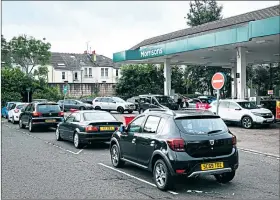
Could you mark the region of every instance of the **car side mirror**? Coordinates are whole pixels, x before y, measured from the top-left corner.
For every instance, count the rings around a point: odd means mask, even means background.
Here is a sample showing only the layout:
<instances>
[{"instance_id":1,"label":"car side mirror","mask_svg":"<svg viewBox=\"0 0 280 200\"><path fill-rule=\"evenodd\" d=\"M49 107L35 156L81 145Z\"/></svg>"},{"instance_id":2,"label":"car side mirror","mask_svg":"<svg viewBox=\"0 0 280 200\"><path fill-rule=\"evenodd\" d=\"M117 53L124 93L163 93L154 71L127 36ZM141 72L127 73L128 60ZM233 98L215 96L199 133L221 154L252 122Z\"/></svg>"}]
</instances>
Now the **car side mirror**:
<instances>
[{"instance_id":1,"label":"car side mirror","mask_svg":"<svg viewBox=\"0 0 280 200\"><path fill-rule=\"evenodd\" d=\"M22 107L21 112L24 112L25 109L23 108Z\"/></svg>"},{"instance_id":2,"label":"car side mirror","mask_svg":"<svg viewBox=\"0 0 280 200\"><path fill-rule=\"evenodd\" d=\"M240 108L235 108L235 110L240 111L242 109Z\"/></svg>"},{"instance_id":3,"label":"car side mirror","mask_svg":"<svg viewBox=\"0 0 280 200\"><path fill-rule=\"evenodd\" d=\"M116 103L114 100L112 103Z\"/></svg>"}]
</instances>

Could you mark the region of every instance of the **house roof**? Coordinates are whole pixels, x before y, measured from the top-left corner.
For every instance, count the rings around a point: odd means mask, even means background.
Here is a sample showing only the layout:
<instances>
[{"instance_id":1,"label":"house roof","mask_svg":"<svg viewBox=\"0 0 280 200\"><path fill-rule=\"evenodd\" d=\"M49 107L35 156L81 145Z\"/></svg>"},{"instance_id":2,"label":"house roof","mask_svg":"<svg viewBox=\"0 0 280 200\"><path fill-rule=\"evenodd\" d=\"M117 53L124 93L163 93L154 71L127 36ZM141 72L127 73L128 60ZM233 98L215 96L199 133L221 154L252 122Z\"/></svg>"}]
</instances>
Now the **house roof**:
<instances>
[{"instance_id":1,"label":"house roof","mask_svg":"<svg viewBox=\"0 0 280 200\"><path fill-rule=\"evenodd\" d=\"M93 61L92 56L93 55L87 54L65 53L53 52L52 52L51 55L51 65L56 69L80 70L82 66L102 67L110 67L119 68L120 66L113 63L113 60L105 56L96 54L96 61Z\"/></svg>"},{"instance_id":2,"label":"house roof","mask_svg":"<svg viewBox=\"0 0 280 200\"><path fill-rule=\"evenodd\" d=\"M175 39L200 33L207 32L213 30L227 27L252 21L264 19L276 16L279 16L280 10L280 5L275 5L277 6L274 6L259 10L235 16L212 22L211 22L197 26L185 29L154 37L145 40L132 47L130 50L135 50L143 46L145 46L149 45L166 41Z\"/></svg>"}]
</instances>

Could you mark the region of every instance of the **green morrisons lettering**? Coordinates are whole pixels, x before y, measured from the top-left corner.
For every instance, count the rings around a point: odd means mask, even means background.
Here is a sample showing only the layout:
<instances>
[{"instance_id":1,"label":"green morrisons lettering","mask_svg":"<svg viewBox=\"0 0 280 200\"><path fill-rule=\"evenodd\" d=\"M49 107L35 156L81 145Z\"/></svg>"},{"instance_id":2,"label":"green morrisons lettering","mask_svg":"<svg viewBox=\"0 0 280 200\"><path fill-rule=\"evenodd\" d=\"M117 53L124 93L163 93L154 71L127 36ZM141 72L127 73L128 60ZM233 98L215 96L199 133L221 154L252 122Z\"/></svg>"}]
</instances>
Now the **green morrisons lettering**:
<instances>
[{"instance_id":1,"label":"green morrisons lettering","mask_svg":"<svg viewBox=\"0 0 280 200\"><path fill-rule=\"evenodd\" d=\"M163 54L163 48L156 48L158 49L150 50L145 50L141 51L141 58L149 57L158 56L162 54Z\"/></svg>"}]
</instances>

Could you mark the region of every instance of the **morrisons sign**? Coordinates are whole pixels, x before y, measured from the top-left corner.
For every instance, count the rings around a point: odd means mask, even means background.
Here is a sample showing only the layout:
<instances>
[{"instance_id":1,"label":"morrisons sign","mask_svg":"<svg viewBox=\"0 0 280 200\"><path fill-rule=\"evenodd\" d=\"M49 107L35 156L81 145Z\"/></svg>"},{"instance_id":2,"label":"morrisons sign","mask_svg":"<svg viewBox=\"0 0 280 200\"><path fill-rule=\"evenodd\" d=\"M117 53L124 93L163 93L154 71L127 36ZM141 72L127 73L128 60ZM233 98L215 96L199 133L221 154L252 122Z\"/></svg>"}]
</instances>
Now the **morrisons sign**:
<instances>
[{"instance_id":1,"label":"morrisons sign","mask_svg":"<svg viewBox=\"0 0 280 200\"><path fill-rule=\"evenodd\" d=\"M153 49L143 50L141 52L141 58L145 58L159 56L163 54L163 48L155 48L157 49Z\"/></svg>"}]
</instances>

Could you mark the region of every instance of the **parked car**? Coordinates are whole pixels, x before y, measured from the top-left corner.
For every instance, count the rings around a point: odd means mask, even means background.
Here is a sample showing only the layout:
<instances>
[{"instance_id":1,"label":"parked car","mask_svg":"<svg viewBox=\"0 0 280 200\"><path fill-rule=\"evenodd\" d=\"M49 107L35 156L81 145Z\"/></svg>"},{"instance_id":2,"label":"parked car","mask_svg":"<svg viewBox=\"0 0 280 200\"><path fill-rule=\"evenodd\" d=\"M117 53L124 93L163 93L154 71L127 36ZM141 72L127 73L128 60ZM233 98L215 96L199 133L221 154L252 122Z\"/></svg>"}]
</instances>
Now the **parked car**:
<instances>
[{"instance_id":1,"label":"parked car","mask_svg":"<svg viewBox=\"0 0 280 200\"><path fill-rule=\"evenodd\" d=\"M33 99L32 103L33 101L33 103L38 102L48 102L48 100L46 99Z\"/></svg>"},{"instance_id":2,"label":"parked car","mask_svg":"<svg viewBox=\"0 0 280 200\"><path fill-rule=\"evenodd\" d=\"M209 100L209 104L210 103L215 100L216 100L216 97L212 96L209 96L205 95L207 96L198 96L198 99L208 99Z\"/></svg>"},{"instance_id":3,"label":"parked car","mask_svg":"<svg viewBox=\"0 0 280 200\"><path fill-rule=\"evenodd\" d=\"M40 102L42 103L34 102L36 103L31 103L27 105L24 109L23 108L19 117L19 127L24 129L27 125L28 127L30 132L33 132L36 128L41 127L57 127L58 124L63 121L64 117L64 114L57 103L53 103L45 102L47 103Z\"/></svg>"},{"instance_id":4,"label":"parked car","mask_svg":"<svg viewBox=\"0 0 280 200\"><path fill-rule=\"evenodd\" d=\"M68 140L73 142L76 148L81 148L85 144L93 142L104 142L109 141L112 136L113 132L119 128L122 123L118 121L114 116L107 112L103 111L76 111L69 115L63 122L59 124L56 130L56 138L58 141L63 140Z\"/></svg>"},{"instance_id":5,"label":"parked car","mask_svg":"<svg viewBox=\"0 0 280 200\"><path fill-rule=\"evenodd\" d=\"M265 108L271 111L274 116L276 116L276 104L277 100L275 99L271 99L273 100L261 100L260 103L262 108ZM278 120L274 120L276 121L280 121L279 118Z\"/></svg>"},{"instance_id":6,"label":"parked car","mask_svg":"<svg viewBox=\"0 0 280 200\"><path fill-rule=\"evenodd\" d=\"M264 108L260 108L253 103L246 100L228 99L230 100L220 100L219 103L219 109L218 114L224 121L228 122L232 122L241 123L242 127L248 129L252 128L255 124L266 124L268 125L273 123L274 121L274 116L270 110ZM216 112L217 101L215 101L210 104L210 109L212 112Z\"/></svg>"},{"instance_id":7,"label":"parked car","mask_svg":"<svg viewBox=\"0 0 280 200\"><path fill-rule=\"evenodd\" d=\"M139 96L133 96L135 97L128 98L126 101L130 103L133 103L135 106L135 111L138 111L139 105L139 98L140 100Z\"/></svg>"},{"instance_id":8,"label":"parked car","mask_svg":"<svg viewBox=\"0 0 280 200\"><path fill-rule=\"evenodd\" d=\"M8 112L8 122L12 122L14 124L19 121L19 117L21 113L21 111L24 107L28 105L28 103L15 103Z\"/></svg>"},{"instance_id":9,"label":"parked car","mask_svg":"<svg viewBox=\"0 0 280 200\"><path fill-rule=\"evenodd\" d=\"M188 102L188 108L196 108L196 104L198 103L202 103L202 101L201 100L197 98L192 98L194 99L190 99L186 102Z\"/></svg>"},{"instance_id":10,"label":"parked car","mask_svg":"<svg viewBox=\"0 0 280 200\"><path fill-rule=\"evenodd\" d=\"M63 107L63 102L64 104L64 111L70 111L70 109L85 110L92 110L93 108L93 106L91 104L85 103L81 101L73 99L67 99L63 100L60 100L57 102L62 109Z\"/></svg>"},{"instance_id":11,"label":"parked car","mask_svg":"<svg viewBox=\"0 0 280 200\"><path fill-rule=\"evenodd\" d=\"M92 97L84 97L86 98L81 98L80 101L84 102L82 103L92 104L92 102L94 98Z\"/></svg>"},{"instance_id":12,"label":"parked car","mask_svg":"<svg viewBox=\"0 0 280 200\"><path fill-rule=\"evenodd\" d=\"M146 110L150 108L161 108L165 109L178 110L179 108L179 106L171 97L163 95L154 95L148 94L150 95L139 95L140 98L139 103L139 113L143 113Z\"/></svg>"},{"instance_id":13,"label":"parked car","mask_svg":"<svg viewBox=\"0 0 280 200\"><path fill-rule=\"evenodd\" d=\"M129 113L132 113L135 109L135 105L132 103L127 102L124 100L118 97L98 97L93 100L93 104L92 104L95 110L105 110L110 112L111 111L116 111L122 114L126 111Z\"/></svg>"},{"instance_id":14,"label":"parked car","mask_svg":"<svg viewBox=\"0 0 280 200\"><path fill-rule=\"evenodd\" d=\"M110 147L111 161L114 167L123 167L126 162L148 170L152 172L154 181L160 190L166 190L173 186L175 176L182 175L189 177L197 176L201 174L214 175L217 181L221 183L226 183L232 180L238 167L238 150L236 146L236 137L231 133L226 125L221 118L209 111L195 110L181 110L177 111L158 109L150 109L149 111L139 115L126 127L122 125L119 130L114 133L111 140Z\"/></svg>"},{"instance_id":15,"label":"parked car","mask_svg":"<svg viewBox=\"0 0 280 200\"><path fill-rule=\"evenodd\" d=\"M19 102L7 102L5 106L1 109L1 116L8 119L8 112L11 108L13 105L13 104L17 103L21 103Z\"/></svg>"}]
</instances>

